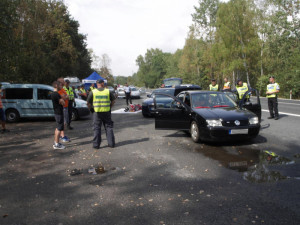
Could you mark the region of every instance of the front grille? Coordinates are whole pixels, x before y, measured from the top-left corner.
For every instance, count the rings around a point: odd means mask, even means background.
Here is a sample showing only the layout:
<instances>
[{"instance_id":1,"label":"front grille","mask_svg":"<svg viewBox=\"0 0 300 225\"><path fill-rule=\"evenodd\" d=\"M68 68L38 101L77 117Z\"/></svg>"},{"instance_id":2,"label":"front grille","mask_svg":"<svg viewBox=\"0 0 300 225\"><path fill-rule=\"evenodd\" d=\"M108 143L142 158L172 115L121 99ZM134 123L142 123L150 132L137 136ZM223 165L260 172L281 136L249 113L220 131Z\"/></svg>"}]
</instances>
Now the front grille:
<instances>
[{"instance_id":1,"label":"front grille","mask_svg":"<svg viewBox=\"0 0 300 225\"><path fill-rule=\"evenodd\" d=\"M248 122L249 124L248 120L238 120L240 123L241 124L237 125L235 123L236 120L229 120L225 121L222 121L222 125L225 127L237 127L244 126L248 126Z\"/></svg>"}]
</instances>

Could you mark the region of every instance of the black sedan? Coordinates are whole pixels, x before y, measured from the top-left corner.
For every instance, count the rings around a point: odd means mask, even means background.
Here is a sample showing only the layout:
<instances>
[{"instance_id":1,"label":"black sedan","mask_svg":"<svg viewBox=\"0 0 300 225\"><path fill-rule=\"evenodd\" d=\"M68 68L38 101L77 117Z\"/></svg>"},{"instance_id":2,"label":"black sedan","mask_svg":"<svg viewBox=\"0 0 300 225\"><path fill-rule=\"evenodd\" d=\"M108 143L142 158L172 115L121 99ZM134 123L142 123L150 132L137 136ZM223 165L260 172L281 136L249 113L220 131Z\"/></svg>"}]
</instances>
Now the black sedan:
<instances>
[{"instance_id":1,"label":"black sedan","mask_svg":"<svg viewBox=\"0 0 300 225\"><path fill-rule=\"evenodd\" d=\"M165 94L172 95L170 96L175 96L181 92L183 91L190 90L201 90L201 87L197 85L187 84L182 84L180 85L176 85L175 87L169 88L162 88L156 89L150 94L152 95L147 95L148 98L143 101L142 106L142 113L144 117L150 117L154 115L154 104L153 99L155 95L160 93Z\"/></svg>"},{"instance_id":2,"label":"black sedan","mask_svg":"<svg viewBox=\"0 0 300 225\"><path fill-rule=\"evenodd\" d=\"M250 95L253 101L247 99L247 103L243 98L238 104L224 92L200 91L186 91L182 92L175 97L170 95L162 94L158 94L154 96L155 118L155 129L183 130L190 131L193 142L206 141L221 141L236 140L254 138L259 134L260 126L261 109L259 97L257 91L252 90L255 95ZM248 91L245 96L249 95Z\"/></svg>"}]
</instances>

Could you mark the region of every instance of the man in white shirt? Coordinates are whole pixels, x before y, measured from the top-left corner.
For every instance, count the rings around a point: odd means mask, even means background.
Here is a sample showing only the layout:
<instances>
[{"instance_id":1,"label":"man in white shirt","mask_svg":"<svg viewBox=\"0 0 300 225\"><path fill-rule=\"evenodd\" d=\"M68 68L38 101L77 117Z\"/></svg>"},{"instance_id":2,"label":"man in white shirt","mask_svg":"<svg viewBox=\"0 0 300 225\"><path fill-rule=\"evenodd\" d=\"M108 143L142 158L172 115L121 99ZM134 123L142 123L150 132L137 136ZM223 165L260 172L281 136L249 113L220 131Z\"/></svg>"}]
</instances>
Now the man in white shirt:
<instances>
[{"instance_id":1,"label":"man in white shirt","mask_svg":"<svg viewBox=\"0 0 300 225\"><path fill-rule=\"evenodd\" d=\"M128 99L131 105L132 104L131 93L131 88L127 86L129 85L126 83L124 89L126 99L126 103L128 107Z\"/></svg>"}]
</instances>

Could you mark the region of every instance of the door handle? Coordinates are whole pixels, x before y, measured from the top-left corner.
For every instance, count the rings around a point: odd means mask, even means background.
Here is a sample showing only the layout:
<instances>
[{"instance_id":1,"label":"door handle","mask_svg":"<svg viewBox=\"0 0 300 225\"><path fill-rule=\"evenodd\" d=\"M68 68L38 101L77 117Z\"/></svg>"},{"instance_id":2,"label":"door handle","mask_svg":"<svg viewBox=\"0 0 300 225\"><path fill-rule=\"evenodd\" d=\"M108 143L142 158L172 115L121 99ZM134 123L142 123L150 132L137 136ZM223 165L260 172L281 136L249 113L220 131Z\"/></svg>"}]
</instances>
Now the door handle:
<instances>
[{"instance_id":1,"label":"door handle","mask_svg":"<svg viewBox=\"0 0 300 225\"><path fill-rule=\"evenodd\" d=\"M38 103L38 105L43 105L43 103Z\"/></svg>"}]
</instances>

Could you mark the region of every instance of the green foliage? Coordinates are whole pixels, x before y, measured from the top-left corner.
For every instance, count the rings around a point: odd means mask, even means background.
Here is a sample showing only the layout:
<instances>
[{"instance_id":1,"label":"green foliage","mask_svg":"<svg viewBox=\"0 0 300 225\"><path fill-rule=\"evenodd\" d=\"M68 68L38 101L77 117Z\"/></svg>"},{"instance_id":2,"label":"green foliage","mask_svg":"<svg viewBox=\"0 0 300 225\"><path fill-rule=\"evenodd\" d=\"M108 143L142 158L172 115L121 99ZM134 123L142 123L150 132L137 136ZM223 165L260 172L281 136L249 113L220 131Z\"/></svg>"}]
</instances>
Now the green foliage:
<instances>
[{"instance_id":1,"label":"green foliage","mask_svg":"<svg viewBox=\"0 0 300 225\"><path fill-rule=\"evenodd\" d=\"M0 69L0 80L4 81L32 83L44 83L49 84L58 77L63 76L75 76L82 78L90 74L92 71L90 67L91 59L86 47L86 37L78 32L79 23L72 19L69 14L66 7L62 1L33 0L23 1L5 0L0 2L1 10L0 19L1 47L1 52Z\"/></svg>"},{"instance_id":2,"label":"green foliage","mask_svg":"<svg viewBox=\"0 0 300 225\"><path fill-rule=\"evenodd\" d=\"M228 77L230 81L234 84L237 79L242 79L261 91L264 96L265 94L269 74L275 75L281 88L279 96L288 97L291 89L295 98L300 98L300 47L299 42L300 32L300 0L231 0L225 3L218 0L199 0L192 18L194 23L191 27L183 49L178 49L174 54L164 53L160 50L147 50L145 57L139 56L136 61L139 68L134 80L150 87L157 87L163 78L176 77L182 78L185 83L199 84L204 88L208 87L211 78L217 79L218 83L222 86L224 77Z\"/></svg>"}]
</instances>

